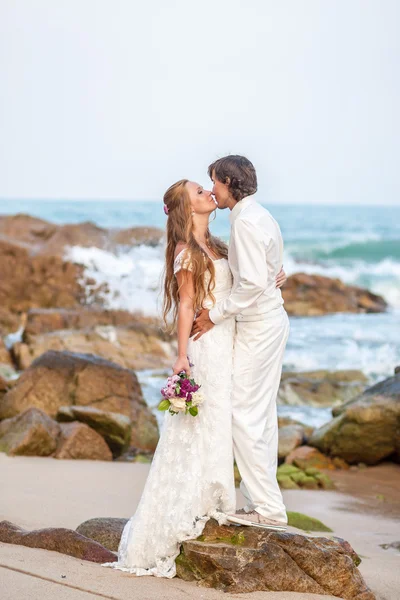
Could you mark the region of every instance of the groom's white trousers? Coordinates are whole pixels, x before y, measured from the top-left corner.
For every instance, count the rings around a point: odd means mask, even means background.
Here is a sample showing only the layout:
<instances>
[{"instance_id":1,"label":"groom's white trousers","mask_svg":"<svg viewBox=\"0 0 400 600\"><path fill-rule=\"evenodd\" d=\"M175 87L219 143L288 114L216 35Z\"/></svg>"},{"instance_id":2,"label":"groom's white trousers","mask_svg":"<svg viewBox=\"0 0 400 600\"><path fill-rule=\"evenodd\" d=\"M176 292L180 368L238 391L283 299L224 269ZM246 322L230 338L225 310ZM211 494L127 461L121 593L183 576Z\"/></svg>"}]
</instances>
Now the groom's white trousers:
<instances>
[{"instance_id":1,"label":"groom's white trousers","mask_svg":"<svg viewBox=\"0 0 400 600\"><path fill-rule=\"evenodd\" d=\"M235 459L242 478L240 488L247 501L245 510L255 510L264 516L287 524L287 516L280 489L276 478L278 447L278 429L276 399L281 376L283 356L289 332L289 321L286 311L282 306L267 313L262 320L253 321L241 320L238 316L235 344L232 400L233 422L233 444Z\"/></svg>"}]
</instances>

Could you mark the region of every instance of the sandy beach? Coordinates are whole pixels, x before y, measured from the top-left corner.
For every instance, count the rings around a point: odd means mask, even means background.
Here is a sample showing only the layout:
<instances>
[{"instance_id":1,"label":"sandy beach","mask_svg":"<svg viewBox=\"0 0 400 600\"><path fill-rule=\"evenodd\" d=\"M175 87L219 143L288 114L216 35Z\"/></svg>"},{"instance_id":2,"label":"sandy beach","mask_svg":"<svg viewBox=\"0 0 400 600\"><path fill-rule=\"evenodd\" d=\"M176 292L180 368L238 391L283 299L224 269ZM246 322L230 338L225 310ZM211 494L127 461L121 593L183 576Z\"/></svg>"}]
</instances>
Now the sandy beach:
<instances>
[{"instance_id":1,"label":"sandy beach","mask_svg":"<svg viewBox=\"0 0 400 600\"><path fill-rule=\"evenodd\" d=\"M135 511L149 468L147 464L112 463L97 461L58 461L51 458L27 457L10 457L0 453L0 476L3 486L0 501L0 520L6 519L27 529L58 526L75 528L84 520L95 517L129 517ZM288 510L301 512L317 518L333 529L333 534L349 541L362 559L360 571L379 600L398 600L400 586L399 553L391 549L382 549L380 545L400 541L400 466L389 463L356 471L336 471L330 474L336 482L337 490L284 490L283 495ZM144 600L189 598L211 600L222 597L222 592L201 588L178 579L162 581L151 577L136 578L127 574L53 552L0 543L0 576L3 600L45 599L50 598L78 600L93 597L99 597L122 600L133 598ZM239 596L255 600L290 600L331 598L324 596L286 592L258 592ZM238 502L243 502L239 491Z\"/></svg>"}]
</instances>

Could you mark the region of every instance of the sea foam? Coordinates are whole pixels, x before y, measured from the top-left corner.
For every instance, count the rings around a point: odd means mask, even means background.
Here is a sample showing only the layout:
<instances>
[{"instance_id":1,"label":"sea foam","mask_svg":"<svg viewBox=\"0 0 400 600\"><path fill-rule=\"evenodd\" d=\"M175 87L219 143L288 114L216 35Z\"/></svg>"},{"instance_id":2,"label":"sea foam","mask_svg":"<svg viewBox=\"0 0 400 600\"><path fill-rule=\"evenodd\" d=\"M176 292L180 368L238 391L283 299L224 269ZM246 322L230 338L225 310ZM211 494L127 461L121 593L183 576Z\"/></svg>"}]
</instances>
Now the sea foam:
<instances>
[{"instance_id":1,"label":"sea foam","mask_svg":"<svg viewBox=\"0 0 400 600\"><path fill-rule=\"evenodd\" d=\"M142 245L128 249L124 248L112 253L95 247L86 248L78 246L66 248L65 259L85 266L84 276L94 280L97 286L107 284L108 292L101 293L105 308L127 310L131 312L140 312L145 315L150 316L159 314L160 308L160 291L163 267L163 250L162 246L152 247L145 245Z\"/></svg>"}]
</instances>

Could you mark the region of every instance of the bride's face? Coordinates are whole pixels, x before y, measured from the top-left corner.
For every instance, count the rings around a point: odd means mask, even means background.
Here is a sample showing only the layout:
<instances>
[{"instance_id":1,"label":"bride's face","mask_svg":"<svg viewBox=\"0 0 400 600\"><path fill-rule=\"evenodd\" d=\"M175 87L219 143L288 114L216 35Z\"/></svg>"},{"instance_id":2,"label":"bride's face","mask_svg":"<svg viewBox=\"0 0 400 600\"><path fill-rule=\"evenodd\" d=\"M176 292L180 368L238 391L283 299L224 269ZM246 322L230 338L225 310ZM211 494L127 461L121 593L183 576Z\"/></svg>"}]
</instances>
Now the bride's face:
<instances>
[{"instance_id":1,"label":"bride's face","mask_svg":"<svg viewBox=\"0 0 400 600\"><path fill-rule=\"evenodd\" d=\"M212 195L212 192L204 189L202 186L194 182L187 182L186 187L189 197L192 210L197 214L209 214L216 209L216 204Z\"/></svg>"}]
</instances>

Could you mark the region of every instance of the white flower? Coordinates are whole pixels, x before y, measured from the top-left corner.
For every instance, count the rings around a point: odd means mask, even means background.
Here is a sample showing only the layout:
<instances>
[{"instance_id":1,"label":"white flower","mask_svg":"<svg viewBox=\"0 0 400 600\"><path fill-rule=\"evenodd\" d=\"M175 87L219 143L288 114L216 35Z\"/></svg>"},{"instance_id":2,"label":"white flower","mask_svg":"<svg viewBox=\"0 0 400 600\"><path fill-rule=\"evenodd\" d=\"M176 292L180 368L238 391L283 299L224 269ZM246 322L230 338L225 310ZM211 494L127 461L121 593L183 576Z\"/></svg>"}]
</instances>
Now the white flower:
<instances>
[{"instance_id":1,"label":"white flower","mask_svg":"<svg viewBox=\"0 0 400 600\"><path fill-rule=\"evenodd\" d=\"M202 393L198 392L194 392L193 394L192 392L192 399L191 401L193 406L200 406L204 401L204 397Z\"/></svg>"},{"instance_id":2,"label":"white flower","mask_svg":"<svg viewBox=\"0 0 400 600\"><path fill-rule=\"evenodd\" d=\"M171 404L172 409L176 412L185 412L186 410L186 402L185 398L177 397L173 397L169 399Z\"/></svg>"}]
</instances>

